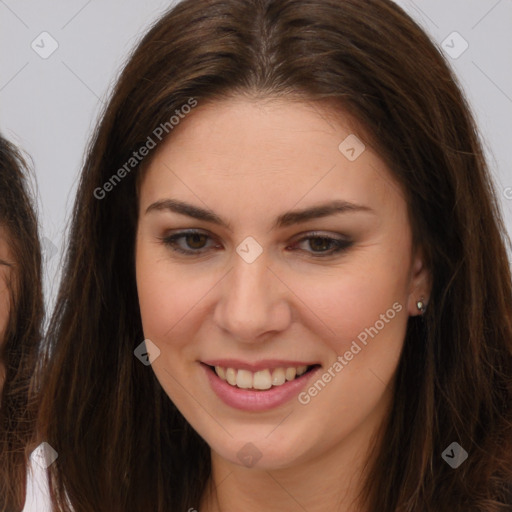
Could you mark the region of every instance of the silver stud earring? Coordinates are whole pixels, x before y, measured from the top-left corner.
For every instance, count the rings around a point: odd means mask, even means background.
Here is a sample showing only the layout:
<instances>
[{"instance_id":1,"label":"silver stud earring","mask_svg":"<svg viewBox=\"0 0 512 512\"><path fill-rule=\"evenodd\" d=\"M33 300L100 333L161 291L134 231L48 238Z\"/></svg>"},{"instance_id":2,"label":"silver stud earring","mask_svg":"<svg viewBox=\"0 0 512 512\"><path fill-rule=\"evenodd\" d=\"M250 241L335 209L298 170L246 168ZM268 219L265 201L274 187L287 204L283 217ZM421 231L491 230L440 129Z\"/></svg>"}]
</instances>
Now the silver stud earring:
<instances>
[{"instance_id":1,"label":"silver stud earring","mask_svg":"<svg viewBox=\"0 0 512 512\"><path fill-rule=\"evenodd\" d=\"M426 306L424 302L424 298L422 296L421 298L418 302L417 300L417 307L421 314L423 315L426 309Z\"/></svg>"}]
</instances>

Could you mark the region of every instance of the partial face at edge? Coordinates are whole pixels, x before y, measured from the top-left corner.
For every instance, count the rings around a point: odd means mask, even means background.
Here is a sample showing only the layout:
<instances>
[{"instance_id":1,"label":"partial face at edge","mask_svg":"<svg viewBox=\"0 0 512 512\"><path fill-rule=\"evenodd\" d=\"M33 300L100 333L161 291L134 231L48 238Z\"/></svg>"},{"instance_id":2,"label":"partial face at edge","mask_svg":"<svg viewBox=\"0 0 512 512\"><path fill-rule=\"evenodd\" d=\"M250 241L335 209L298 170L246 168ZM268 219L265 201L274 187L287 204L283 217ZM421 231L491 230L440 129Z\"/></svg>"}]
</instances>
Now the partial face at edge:
<instances>
[{"instance_id":1,"label":"partial face at edge","mask_svg":"<svg viewBox=\"0 0 512 512\"><path fill-rule=\"evenodd\" d=\"M7 230L2 226L0 226L0 393L2 389L5 379L5 362L2 357L5 340L5 336L10 314L10 294L8 284L11 277L11 267L2 263L12 263L12 256L8 242L8 238Z\"/></svg>"},{"instance_id":2,"label":"partial face at edge","mask_svg":"<svg viewBox=\"0 0 512 512\"><path fill-rule=\"evenodd\" d=\"M158 150L141 184L136 251L137 287L145 337L151 340L161 352L151 365L162 386L192 426L222 458L241 465L240 450L250 442L262 453L258 466L269 469L305 462L342 446L362 433L369 434L390 407L392 381L403 345L408 317L419 313L414 305L421 295L427 297L426 272L419 257L412 253L412 238L405 199L382 160L369 146L359 155L340 145L353 132L348 118L333 124L308 104L280 101L266 103L235 99L197 107ZM212 375L203 362L229 359L255 364L264 360L316 363L322 368L291 398L276 407L246 411L223 401L211 386ZM364 207L275 228L275 220L289 210L301 210L336 200ZM213 211L227 226L178 214L164 206L169 198ZM331 379L315 393L310 387L330 369ZM200 234L169 238L186 230L195 230Z\"/></svg>"}]
</instances>

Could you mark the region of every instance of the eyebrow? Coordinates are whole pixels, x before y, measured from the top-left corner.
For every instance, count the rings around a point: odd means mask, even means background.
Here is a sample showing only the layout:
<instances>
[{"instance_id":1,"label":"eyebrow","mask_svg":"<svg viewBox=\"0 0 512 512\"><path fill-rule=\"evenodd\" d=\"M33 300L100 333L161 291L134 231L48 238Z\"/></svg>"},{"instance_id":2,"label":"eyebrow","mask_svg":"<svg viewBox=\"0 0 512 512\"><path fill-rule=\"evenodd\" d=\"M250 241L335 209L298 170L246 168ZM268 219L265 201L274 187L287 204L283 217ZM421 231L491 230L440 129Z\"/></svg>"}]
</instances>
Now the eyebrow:
<instances>
[{"instance_id":1,"label":"eyebrow","mask_svg":"<svg viewBox=\"0 0 512 512\"><path fill-rule=\"evenodd\" d=\"M277 217L271 229L281 228L336 214L352 212L359 212L376 213L373 209L367 206L356 204L341 200L335 200L330 202L319 204L305 209L286 212ZM185 202L174 199L164 199L151 204L146 210L146 214L155 211L170 211L224 227L232 232L231 224L225 221L212 211L195 206Z\"/></svg>"}]
</instances>

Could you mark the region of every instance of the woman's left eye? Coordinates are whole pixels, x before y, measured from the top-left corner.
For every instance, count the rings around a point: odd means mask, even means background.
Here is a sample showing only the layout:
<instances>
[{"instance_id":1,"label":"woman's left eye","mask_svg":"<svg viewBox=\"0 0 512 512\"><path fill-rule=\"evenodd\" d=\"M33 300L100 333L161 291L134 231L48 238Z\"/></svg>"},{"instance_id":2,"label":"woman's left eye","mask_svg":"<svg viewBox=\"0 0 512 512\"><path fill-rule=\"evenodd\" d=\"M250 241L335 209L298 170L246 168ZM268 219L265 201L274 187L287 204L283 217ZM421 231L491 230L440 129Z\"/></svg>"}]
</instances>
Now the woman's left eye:
<instances>
[{"instance_id":1,"label":"woman's left eye","mask_svg":"<svg viewBox=\"0 0 512 512\"><path fill-rule=\"evenodd\" d=\"M173 251L183 254L193 256L204 254L204 242L209 239L213 239L209 235L198 231L183 231L164 237L160 238L163 243ZM309 246L314 250L310 254L314 257L322 257L329 256L344 251L350 247L354 242L346 238L335 238L319 233L312 233L308 236L300 239L294 245L304 242L309 242ZM188 248L184 248L177 243L179 239L184 239ZM331 249L325 250L327 245Z\"/></svg>"}]
</instances>

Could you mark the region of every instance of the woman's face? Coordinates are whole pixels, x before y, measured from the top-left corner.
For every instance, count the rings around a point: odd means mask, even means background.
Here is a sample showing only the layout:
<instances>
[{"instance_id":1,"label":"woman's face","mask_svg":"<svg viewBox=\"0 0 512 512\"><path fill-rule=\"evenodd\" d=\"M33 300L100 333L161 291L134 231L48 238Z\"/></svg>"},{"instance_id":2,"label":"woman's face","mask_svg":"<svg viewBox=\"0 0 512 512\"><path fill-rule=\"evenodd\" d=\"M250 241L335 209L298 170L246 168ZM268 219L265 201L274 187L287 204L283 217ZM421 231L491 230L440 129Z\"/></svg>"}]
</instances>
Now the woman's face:
<instances>
[{"instance_id":1,"label":"woman's face","mask_svg":"<svg viewBox=\"0 0 512 512\"><path fill-rule=\"evenodd\" d=\"M144 331L154 371L165 392L217 455L232 463L269 469L290 466L343 449L358 439L369 439L389 409L393 390L392 381L403 344L408 316L417 314L416 301L426 294L427 275L419 254L413 254L405 199L378 154L355 139L349 117L334 122L312 105L281 100L268 102L232 99L198 107L174 129L171 137L158 150L141 183L136 250L137 285ZM188 230L198 231L198 235L185 235ZM210 367L219 366L220 377Z\"/></svg>"},{"instance_id":2,"label":"woman's face","mask_svg":"<svg viewBox=\"0 0 512 512\"><path fill-rule=\"evenodd\" d=\"M6 331L8 323L10 311L10 295L8 285L10 277L10 268L9 264L11 260L11 255L7 239L7 233L5 228L0 225L0 392L1 392L5 379L5 363L3 355Z\"/></svg>"}]
</instances>

